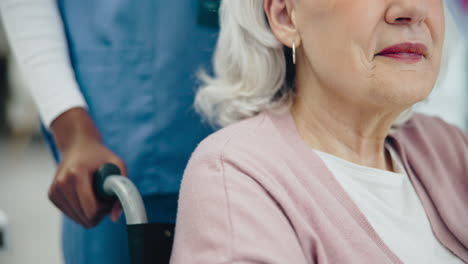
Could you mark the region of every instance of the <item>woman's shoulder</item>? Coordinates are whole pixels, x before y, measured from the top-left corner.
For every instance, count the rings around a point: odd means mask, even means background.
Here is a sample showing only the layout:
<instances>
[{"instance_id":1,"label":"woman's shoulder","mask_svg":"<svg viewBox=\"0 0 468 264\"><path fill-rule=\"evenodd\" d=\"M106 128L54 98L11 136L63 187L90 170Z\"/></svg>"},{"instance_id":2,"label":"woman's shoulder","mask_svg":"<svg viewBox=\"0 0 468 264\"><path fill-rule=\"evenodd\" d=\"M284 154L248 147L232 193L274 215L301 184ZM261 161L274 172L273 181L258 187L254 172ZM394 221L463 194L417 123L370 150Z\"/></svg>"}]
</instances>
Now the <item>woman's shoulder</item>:
<instances>
[{"instance_id":1,"label":"woman's shoulder","mask_svg":"<svg viewBox=\"0 0 468 264\"><path fill-rule=\"evenodd\" d=\"M209 153L218 153L229 154L232 152L247 154L260 151L269 147L280 139L275 127L267 113L262 112L253 117L249 118L227 126L217 131L210 135L201 142L195 150L194 154Z\"/></svg>"},{"instance_id":2,"label":"woman's shoulder","mask_svg":"<svg viewBox=\"0 0 468 264\"><path fill-rule=\"evenodd\" d=\"M468 170L468 134L460 129L447 123L438 117L434 117L421 114L416 114L406 123L392 136L398 144L399 148L406 153L405 155L413 166L424 168L432 167L433 170L441 173L460 169L462 174Z\"/></svg>"},{"instance_id":3,"label":"woman's shoulder","mask_svg":"<svg viewBox=\"0 0 468 264\"><path fill-rule=\"evenodd\" d=\"M269 170L280 170L289 165L285 162L295 154L282 135L278 130L275 122L268 113L263 112L255 116L225 127L205 138L198 146L193 153L188 164L187 171L193 171L197 168L202 168L213 171L222 171L224 166L232 167L245 172L249 172L250 177L256 177L259 168L265 168ZM267 177L263 173L261 177Z\"/></svg>"},{"instance_id":4,"label":"woman's shoulder","mask_svg":"<svg viewBox=\"0 0 468 264\"><path fill-rule=\"evenodd\" d=\"M436 146L454 147L467 149L468 145L468 134L457 127L446 122L440 118L417 113L405 124L398 131L395 136L397 138L406 141L410 141L414 143L425 144L430 144Z\"/></svg>"}]
</instances>

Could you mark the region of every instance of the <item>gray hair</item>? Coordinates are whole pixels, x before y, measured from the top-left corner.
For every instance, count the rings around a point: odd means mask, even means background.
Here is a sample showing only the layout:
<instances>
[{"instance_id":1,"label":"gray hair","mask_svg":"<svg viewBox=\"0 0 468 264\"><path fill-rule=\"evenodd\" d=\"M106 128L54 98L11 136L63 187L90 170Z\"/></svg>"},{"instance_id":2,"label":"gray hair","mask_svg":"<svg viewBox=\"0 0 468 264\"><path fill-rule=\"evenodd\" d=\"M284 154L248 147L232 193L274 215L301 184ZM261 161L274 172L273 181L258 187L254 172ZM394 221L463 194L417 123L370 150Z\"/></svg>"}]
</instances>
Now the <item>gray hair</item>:
<instances>
[{"instance_id":1,"label":"gray hair","mask_svg":"<svg viewBox=\"0 0 468 264\"><path fill-rule=\"evenodd\" d=\"M199 73L202 85L198 91L195 100L195 107L211 124L222 127L253 116L264 110L273 109L290 104L294 93L293 84L290 79L294 68L284 54L289 51L276 38L271 31L263 9L263 0L223 0L220 9L220 24L221 28L214 56L214 76L210 76L204 72ZM407 110L394 124L402 124L411 116Z\"/></svg>"}]
</instances>

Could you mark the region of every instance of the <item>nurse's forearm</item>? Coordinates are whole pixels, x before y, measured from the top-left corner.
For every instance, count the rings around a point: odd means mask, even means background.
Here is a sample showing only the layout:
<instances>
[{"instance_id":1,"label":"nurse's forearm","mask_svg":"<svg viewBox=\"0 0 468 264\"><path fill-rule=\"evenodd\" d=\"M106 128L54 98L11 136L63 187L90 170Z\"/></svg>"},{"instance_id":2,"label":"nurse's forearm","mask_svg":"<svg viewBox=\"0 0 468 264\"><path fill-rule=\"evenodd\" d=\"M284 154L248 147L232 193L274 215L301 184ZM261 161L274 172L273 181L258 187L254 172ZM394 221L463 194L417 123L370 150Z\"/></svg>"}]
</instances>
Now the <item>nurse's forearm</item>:
<instances>
[{"instance_id":1,"label":"nurse's forearm","mask_svg":"<svg viewBox=\"0 0 468 264\"><path fill-rule=\"evenodd\" d=\"M100 134L86 110L80 107L73 108L63 113L51 123L51 130L53 134L58 148L62 154L63 154L69 150L71 146L77 142L86 142L98 144L102 144Z\"/></svg>"},{"instance_id":2,"label":"nurse's forearm","mask_svg":"<svg viewBox=\"0 0 468 264\"><path fill-rule=\"evenodd\" d=\"M85 102L76 82L70 62L62 21L57 8L55 0L0 0L0 12L10 45L14 54L17 59L37 105L43 121L47 127L60 115L70 109L76 107L86 108Z\"/></svg>"}]
</instances>

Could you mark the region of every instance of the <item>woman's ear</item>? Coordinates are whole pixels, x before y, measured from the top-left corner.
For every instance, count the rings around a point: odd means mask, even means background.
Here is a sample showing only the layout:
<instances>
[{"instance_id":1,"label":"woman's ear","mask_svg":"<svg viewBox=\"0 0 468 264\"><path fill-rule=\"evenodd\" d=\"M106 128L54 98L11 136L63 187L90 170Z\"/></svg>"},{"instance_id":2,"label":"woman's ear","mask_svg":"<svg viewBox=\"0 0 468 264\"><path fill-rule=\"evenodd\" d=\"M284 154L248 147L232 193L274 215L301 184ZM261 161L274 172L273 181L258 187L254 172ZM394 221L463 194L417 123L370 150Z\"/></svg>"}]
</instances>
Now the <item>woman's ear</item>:
<instances>
[{"instance_id":1,"label":"woman's ear","mask_svg":"<svg viewBox=\"0 0 468 264\"><path fill-rule=\"evenodd\" d=\"M269 22L270 27L273 33L279 41L285 45L285 46L292 47L294 42L297 48L300 44L301 39L297 27L296 21L296 17L295 9L291 0L264 0L264 10Z\"/></svg>"}]
</instances>

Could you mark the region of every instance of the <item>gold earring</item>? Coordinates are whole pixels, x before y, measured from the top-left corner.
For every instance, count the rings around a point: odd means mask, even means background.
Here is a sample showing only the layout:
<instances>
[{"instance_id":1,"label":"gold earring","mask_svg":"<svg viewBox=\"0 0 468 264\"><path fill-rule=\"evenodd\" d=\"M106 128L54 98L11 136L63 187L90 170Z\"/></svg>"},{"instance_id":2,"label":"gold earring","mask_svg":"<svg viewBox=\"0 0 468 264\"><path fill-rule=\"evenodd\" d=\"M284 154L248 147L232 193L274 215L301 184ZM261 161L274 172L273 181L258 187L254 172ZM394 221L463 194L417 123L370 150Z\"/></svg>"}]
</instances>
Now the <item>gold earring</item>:
<instances>
[{"instance_id":1,"label":"gold earring","mask_svg":"<svg viewBox=\"0 0 468 264\"><path fill-rule=\"evenodd\" d=\"M294 41L293 40L292 49L292 54L293 52L292 57L293 63L295 66L296 62L296 46Z\"/></svg>"}]
</instances>

